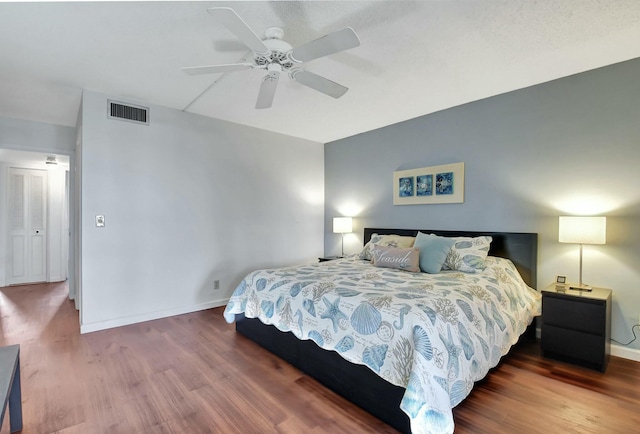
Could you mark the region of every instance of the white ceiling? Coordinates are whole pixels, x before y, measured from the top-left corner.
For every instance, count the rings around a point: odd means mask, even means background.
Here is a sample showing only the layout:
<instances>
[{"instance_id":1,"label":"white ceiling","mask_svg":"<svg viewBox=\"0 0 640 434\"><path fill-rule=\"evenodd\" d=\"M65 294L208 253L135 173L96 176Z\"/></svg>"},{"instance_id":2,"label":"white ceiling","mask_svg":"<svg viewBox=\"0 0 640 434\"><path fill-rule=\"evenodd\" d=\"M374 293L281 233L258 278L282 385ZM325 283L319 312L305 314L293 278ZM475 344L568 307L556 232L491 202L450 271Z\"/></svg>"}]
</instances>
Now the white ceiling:
<instances>
[{"instance_id":1,"label":"white ceiling","mask_svg":"<svg viewBox=\"0 0 640 434\"><path fill-rule=\"evenodd\" d=\"M428 1L127 2L0 3L0 116L74 126L83 88L132 102L162 105L207 116L324 143L483 98L622 61L640 57L640 0L478 0L462 1ZM215 6L231 6L261 37L266 27L279 26L285 30L285 40L295 46L350 25L360 36L361 47L303 64L303 68L349 87L350 91L338 101L282 77L272 109L254 110L262 72L255 70L222 75L188 76L180 71L181 66L236 63L249 53L232 34L215 23L205 9Z\"/></svg>"}]
</instances>

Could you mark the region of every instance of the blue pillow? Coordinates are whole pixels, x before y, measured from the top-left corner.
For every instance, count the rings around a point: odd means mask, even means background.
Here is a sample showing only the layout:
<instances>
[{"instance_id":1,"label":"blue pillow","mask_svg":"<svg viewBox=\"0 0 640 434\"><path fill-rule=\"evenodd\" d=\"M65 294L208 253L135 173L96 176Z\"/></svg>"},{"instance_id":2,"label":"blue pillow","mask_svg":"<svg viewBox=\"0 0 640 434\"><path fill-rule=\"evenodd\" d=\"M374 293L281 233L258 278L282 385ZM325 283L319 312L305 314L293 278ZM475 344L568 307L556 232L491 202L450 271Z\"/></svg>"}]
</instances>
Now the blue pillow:
<instances>
[{"instance_id":1,"label":"blue pillow","mask_svg":"<svg viewBox=\"0 0 640 434\"><path fill-rule=\"evenodd\" d=\"M440 237L433 234L426 234L419 232L418 233L415 240L414 247L420 249L419 260L420 269L424 272L432 274L436 274L440 272L448 254L455 242L453 238Z\"/></svg>"}]
</instances>

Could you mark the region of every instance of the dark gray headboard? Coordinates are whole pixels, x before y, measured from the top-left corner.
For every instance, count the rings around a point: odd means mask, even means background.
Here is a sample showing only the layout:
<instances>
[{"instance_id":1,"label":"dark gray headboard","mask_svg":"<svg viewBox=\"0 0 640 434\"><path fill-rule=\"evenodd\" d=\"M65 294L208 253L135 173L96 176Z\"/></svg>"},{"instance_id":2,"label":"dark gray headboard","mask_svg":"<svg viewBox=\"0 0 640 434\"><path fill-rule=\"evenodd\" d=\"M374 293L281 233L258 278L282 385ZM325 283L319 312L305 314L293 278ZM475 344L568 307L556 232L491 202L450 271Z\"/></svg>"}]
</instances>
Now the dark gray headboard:
<instances>
[{"instance_id":1,"label":"dark gray headboard","mask_svg":"<svg viewBox=\"0 0 640 434\"><path fill-rule=\"evenodd\" d=\"M489 253L490 255L509 259L513 262L520 273L524 281L532 288L537 289L537 233L531 233L494 232L472 231L429 230L425 229L399 229L377 228L364 228L364 243L366 244L370 239L372 234L394 234L406 236L416 236L418 232L431 233L436 235L449 237L464 236L470 237L485 236L491 236L493 239Z\"/></svg>"}]
</instances>

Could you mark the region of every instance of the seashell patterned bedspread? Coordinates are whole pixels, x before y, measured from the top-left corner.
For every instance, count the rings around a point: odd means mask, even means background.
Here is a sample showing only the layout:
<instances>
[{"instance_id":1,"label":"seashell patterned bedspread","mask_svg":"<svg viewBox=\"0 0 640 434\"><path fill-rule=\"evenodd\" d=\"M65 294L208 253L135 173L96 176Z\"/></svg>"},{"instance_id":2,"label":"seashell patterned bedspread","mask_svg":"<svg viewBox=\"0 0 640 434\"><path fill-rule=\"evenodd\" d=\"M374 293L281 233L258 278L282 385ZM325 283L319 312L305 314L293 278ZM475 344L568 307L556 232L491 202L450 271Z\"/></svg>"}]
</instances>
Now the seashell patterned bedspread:
<instances>
[{"instance_id":1,"label":"seashell patterned bedspread","mask_svg":"<svg viewBox=\"0 0 640 434\"><path fill-rule=\"evenodd\" d=\"M353 257L338 260L280 269L258 270L248 275L235 290L224 312L225 319L231 323L239 312L284 331L290 331L301 339L311 339L324 349L336 351L350 362L367 366L387 381L406 389L400 408L410 417L412 433L451 433L454 429L452 409L469 394L475 382L483 378L498 363L541 310L540 294L525 284L512 263L508 259L488 257L485 270L476 274L468 274L452 271L437 274L415 273L374 267L368 262Z\"/></svg>"}]
</instances>

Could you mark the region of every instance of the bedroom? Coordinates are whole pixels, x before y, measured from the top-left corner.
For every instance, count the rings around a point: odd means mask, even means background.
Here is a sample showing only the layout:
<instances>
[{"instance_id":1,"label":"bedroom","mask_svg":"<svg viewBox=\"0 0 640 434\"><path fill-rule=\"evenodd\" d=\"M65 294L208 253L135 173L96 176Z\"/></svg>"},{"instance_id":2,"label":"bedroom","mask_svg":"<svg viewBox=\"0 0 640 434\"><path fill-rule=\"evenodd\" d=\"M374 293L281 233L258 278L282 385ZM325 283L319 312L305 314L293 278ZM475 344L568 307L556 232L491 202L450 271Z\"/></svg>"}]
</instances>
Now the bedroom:
<instances>
[{"instance_id":1,"label":"bedroom","mask_svg":"<svg viewBox=\"0 0 640 434\"><path fill-rule=\"evenodd\" d=\"M361 246L363 226L426 227L531 231L540 233L538 282L552 282L558 273L577 279L577 247L557 243L557 216L580 211L572 208L576 199L600 206L587 212L608 215L607 245L585 247L585 279L590 283L614 289L613 338L626 342L640 310L638 286L638 210L638 139L639 61L633 60L461 106L326 144L275 134L151 105L153 123L146 129L124 123L107 122L103 114L107 98L120 96L85 90L82 102L82 246L83 332L223 304L243 275L255 268L306 261L339 251L339 237L330 232L332 216L354 215L356 231L345 238L347 252L355 253ZM391 175L394 170L465 161L467 179L465 204L428 207L392 207L391 202ZM31 134L38 123L17 121L2 113L2 146L47 149L73 154L77 132L71 127L50 127L34 138ZM106 226L101 233L93 224L96 214L106 215ZM630 351L617 347L618 354L637 359L638 345ZM215 279L222 283L219 291L212 290Z\"/></svg>"}]
</instances>

